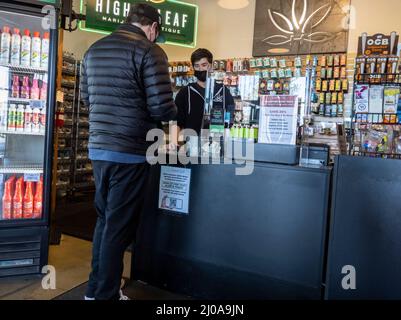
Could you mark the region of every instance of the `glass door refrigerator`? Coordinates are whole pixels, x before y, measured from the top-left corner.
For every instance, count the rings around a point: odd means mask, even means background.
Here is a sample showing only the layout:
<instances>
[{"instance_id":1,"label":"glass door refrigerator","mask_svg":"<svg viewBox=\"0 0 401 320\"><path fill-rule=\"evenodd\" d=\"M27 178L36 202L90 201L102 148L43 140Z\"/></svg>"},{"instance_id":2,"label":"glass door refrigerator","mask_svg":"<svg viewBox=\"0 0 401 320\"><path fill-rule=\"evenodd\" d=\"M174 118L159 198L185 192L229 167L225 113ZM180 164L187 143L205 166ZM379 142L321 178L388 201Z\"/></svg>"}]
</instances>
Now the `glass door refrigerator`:
<instances>
[{"instance_id":1,"label":"glass door refrigerator","mask_svg":"<svg viewBox=\"0 0 401 320\"><path fill-rule=\"evenodd\" d=\"M57 50L57 29L47 28L48 24L44 18L47 13L42 13L42 7L53 1L0 1L0 174L0 277L34 274L40 274L43 266L48 264L48 250L50 199L52 172L53 138ZM51 16L52 21L57 21L56 16Z\"/></svg>"}]
</instances>

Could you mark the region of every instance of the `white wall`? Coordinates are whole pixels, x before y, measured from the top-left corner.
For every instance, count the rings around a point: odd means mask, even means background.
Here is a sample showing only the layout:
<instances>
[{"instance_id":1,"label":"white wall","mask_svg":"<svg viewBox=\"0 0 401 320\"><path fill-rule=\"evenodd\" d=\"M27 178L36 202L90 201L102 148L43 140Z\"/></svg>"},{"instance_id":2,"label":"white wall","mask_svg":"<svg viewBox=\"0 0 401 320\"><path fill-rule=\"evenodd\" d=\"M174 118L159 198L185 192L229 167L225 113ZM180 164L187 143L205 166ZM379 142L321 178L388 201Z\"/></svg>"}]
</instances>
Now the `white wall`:
<instances>
[{"instance_id":1,"label":"white wall","mask_svg":"<svg viewBox=\"0 0 401 320\"><path fill-rule=\"evenodd\" d=\"M256 0L250 0L250 5L244 9L236 10L229 10L221 8L218 4L218 0L188 0L187 2L199 5L199 23L197 47L205 47L211 50L217 59L233 57L251 57L254 25L255 6ZM356 14L355 29L351 29L349 37L349 52L357 52L357 41L360 34L365 31L371 34L380 32L385 33L396 31L401 34L401 0L351 0ZM89 46L94 42L102 37L102 35L80 31L76 31L72 33L65 32L64 41L64 48L69 51L74 53L78 58L81 58ZM168 45L163 47L166 51L171 61L188 60L193 49ZM76 5L79 0L75 0Z\"/></svg>"},{"instance_id":2,"label":"white wall","mask_svg":"<svg viewBox=\"0 0 401 320\"><path fill-rule=\"evenodd\" d=\"M199 19L197 47L204 47L210 49L214 54L216 58L239 57L248 57L252 55L252 47L254 23L255 4L257 0L250 0L250 4L247 8L238 10L229 10L221 8L218 4L218 0L188 0L185 2L197 4L199 7ZM91 44L100 39L103 35L78 30L71 33L64 31L64 49L73 53L80 59ZM194 49L176 46L166 45L162 46L168 55L171 61L182 60L189 60L190 55ZM78 12L79 8L77 6L79 0L74 0L74 9Z\"/></svg>"}]
</instances>

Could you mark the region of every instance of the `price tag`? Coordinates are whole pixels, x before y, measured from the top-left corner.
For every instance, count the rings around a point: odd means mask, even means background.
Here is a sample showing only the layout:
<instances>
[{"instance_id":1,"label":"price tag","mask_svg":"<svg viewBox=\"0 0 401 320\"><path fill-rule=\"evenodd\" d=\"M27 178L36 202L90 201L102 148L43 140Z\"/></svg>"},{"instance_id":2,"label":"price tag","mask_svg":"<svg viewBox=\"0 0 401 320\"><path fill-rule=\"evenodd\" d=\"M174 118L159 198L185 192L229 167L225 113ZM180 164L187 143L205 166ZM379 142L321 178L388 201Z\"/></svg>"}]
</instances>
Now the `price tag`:
<instances>
[{"instance_id":1,"label":"price tag","mask_svg":"<svg viewBox=\"0 0 401 320\"><path fill-rule=\"evenodd\" d=\"M24 174L24 181L27 182L39 182L40 180L40 174Z\"/></svg>"}]
</instances>

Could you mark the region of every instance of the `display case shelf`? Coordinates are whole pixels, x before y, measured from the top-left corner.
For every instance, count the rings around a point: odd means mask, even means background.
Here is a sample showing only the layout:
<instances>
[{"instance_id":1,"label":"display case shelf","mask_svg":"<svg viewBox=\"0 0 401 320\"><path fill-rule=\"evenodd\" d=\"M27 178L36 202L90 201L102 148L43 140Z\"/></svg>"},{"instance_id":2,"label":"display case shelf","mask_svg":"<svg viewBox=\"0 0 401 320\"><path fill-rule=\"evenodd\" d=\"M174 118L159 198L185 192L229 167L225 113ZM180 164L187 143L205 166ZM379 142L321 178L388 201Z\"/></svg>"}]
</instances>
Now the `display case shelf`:
<instances>
[{"instance_id":1,"label":"display case shelf","mask_svg":"<svg viewBox=\"0 0 401 320\"><path fill-rule=\"evenodd\" d=\"M75 87L75 84L74 83L62 82L62 85L61 86L65 88L72 89L76 88Z\"/></svg>"},{"instance_id":2,"label":"display case shelf","mask_svg":"<svg viewBox=\"0 0 401 320\"><path fill-rule=\"evenodd\" d=\"M353 155L356 156L370 157L377 158L394 159L401 160L401 154L393 153L392 154L375 152L356 151L355 152L354 150Z\"/></svg>"},{"instance_id":3,"label":"display case shelf","mask_svg":"<svg viewBox=\"0 0 401 320\"><path fill-rule=\"evenodd\" d=\"M375 73L373 74L356 74L354 79L354 83L356 84L363 85L363 84L370 85L401 85L401 74L387 74Z\"/></svg>"},{"instance_id":4,"label":"display case shelf","mask_svg":"<svg viewBox=\"0 0 401 320\"><path fill-rule=\"evenodd\" d=\"M63 68L62 70L62 74L70 76L76 76L76 75L75 71L69 69Z\"/></svg>"},{"instance_id":5,"label":"display case shelf","mask_svg":"<svg viewBox=\"0 0 401 320\"><path fill-rule=\"evenodd\" d=\"M365 125L401 125L400 120L399 114L372 113L356 113L354 116L353 120L356 124Z\"/></svg>"},{"instance_id":6,"label":"display case shelf","mask_svg":"<svg viewBox=\"0 0 401 320\"><path fill-rule=\"evenodd\" d=\"M84 182L82 183L77 183L74 185L75 189L93 188L95 187L94 182Z\"/></svg>"},{"instance_id":7,"label":"display case shelf","mask_svg":"<svg viewBox=\"0 0 401 320\"><path fill-rule=\"evenodd\" d=\"M30 74L38 73L43 74L48 73L48 69L29 67L17 66L9 64L0 64L0 67L4 67L9 68L11 72L18 73L32 73Z\"/></svg>"},{"instance_id":8,"label":"display case shelf","mask_svg":"<svg viewBox=\"0 0 401 320\"><path fill-rule=\"evenodd\" d=\"M45 133L43 132L35 133L37 132L22 132L12 131L4 130L0 130L0 134L15 135L33 136L44 137L45 135Z\"/></svg>"},{"instance_id":9,"label":"display case shelf","mask_svg":"<svg viewBox=\"0 0 401 320\"><path fill-rule=\"evenodd\" d=\"M42 167L34 166L9 166L5 167L0 167L0 173L7 174L43 174L43 169Z\"/></svg>"},{"instance_id":10,"label":"display case shelf","mask_svg":"<svg viewBox=\"0 0 401 320\"><path fill-rule=\"evenodd\" d=\"M30 99L18 98L9 97L8 100L10 103L23 104L30 104L32 102L38 102L45 103L45 101L41 100Z\"/></svg>"}]
</instances>

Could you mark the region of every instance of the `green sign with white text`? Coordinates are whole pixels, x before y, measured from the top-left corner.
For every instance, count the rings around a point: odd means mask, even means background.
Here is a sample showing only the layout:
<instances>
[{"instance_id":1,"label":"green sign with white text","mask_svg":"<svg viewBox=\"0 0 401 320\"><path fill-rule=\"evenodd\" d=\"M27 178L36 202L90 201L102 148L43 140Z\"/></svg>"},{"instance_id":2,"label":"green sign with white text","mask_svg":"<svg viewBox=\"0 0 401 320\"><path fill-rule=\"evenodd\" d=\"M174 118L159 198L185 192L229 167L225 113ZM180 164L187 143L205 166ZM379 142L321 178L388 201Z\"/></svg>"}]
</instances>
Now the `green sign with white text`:
<instances>
[{"instance_id":1,"label":"green sign with white text","mask_svg":"<svg viewBox=\"0 0 401 320\"><path fill-rule=\"evenodd\" d=\"M163 19L162 32L166 39L166 44L178 45L190 47L196 47L198 16L198 6L174 0L146 0L151 5L158 9ZM86 10L84 11L85 5L84 0L81 0L81 13L86 15L86 21L80 23L80 29L87 31L102 33L109 33L114 31L120 24L124 23L132 5L143 2L144 0L86 0Z\"/></svg>"}]
</instances>

